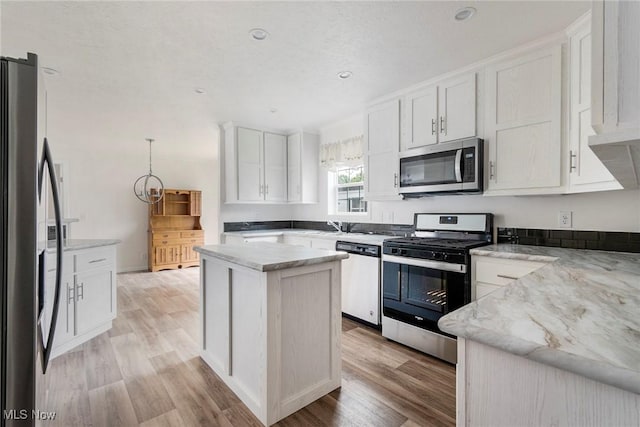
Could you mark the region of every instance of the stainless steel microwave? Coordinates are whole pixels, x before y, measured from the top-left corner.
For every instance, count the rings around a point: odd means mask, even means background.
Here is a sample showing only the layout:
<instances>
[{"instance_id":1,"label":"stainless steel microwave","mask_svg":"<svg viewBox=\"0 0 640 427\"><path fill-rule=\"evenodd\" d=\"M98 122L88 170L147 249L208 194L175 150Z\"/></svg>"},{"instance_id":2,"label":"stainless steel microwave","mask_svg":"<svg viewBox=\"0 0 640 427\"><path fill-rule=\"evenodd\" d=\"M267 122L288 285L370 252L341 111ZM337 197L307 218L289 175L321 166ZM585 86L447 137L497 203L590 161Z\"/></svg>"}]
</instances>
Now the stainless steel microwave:
<instances>
[{"instance_id":1,"label":"stainless steel microwave","mask_svg":"<svg viewBox=\"0 0 640 427\"><path fill-rule=\"evenodd\" d=\"M434 193L481 193L483 189L483 140L478 138L457 141L413 149L400 154L400 192L405 198L412 197L418 197Z\"/></svg>"}]
</instances>

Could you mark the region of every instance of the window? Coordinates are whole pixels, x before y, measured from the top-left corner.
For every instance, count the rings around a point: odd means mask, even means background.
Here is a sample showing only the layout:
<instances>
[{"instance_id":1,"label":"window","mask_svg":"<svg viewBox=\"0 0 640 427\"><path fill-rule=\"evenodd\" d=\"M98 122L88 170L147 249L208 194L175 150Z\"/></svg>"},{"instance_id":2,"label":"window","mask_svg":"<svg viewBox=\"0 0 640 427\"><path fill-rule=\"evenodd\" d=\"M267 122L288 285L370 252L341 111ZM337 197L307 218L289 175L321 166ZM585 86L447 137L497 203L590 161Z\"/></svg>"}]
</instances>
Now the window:
<instances>
[{"instance_id":1,"label":"window","mask_svg":"<svg viewBox=\"0 0 640 427\"><path fill-rule=\"evenodd\" d=\"M358 167L344 168L338 170L336 174L336 182L335 186L336 192L336 213L367 213L367 202L364 201L364 175L363 166Z\"/></svg>"}]
</instances>

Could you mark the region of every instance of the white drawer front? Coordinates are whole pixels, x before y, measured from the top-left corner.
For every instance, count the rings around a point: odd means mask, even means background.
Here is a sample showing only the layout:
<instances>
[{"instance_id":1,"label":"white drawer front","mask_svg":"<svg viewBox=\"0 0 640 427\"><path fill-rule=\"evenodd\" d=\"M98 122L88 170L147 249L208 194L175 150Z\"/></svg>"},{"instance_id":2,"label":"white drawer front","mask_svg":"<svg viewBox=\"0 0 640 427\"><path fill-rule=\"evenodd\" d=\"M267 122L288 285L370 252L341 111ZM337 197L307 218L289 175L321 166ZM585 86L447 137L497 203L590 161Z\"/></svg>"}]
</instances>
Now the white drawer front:
<instances>
[{"instance_id":1,"label":"white drawer front","mask_svg":"<svg viewBox=\"0 0 640 427\"><path fill-rule=\"evenodd\" d=\"M520 260L511 260L482 257L474 257L475 269L475 274L474 281L501 286L503 286L526 275L535 270L545 265L545 263Z\"/></svg>"},{"instance_id":2,"label":"white drawer front","mask_svg":"<svg viewBox=\"0 0 640 427\"><path fill-rule=\"evenodd\" d=\"M102 248L88 249L83 251L79 251L75 256L75 273L95 269L105 266L112 266L115 262L115 252L113 248L105 247L107 248Z\"/></svg>"}]
</instances>

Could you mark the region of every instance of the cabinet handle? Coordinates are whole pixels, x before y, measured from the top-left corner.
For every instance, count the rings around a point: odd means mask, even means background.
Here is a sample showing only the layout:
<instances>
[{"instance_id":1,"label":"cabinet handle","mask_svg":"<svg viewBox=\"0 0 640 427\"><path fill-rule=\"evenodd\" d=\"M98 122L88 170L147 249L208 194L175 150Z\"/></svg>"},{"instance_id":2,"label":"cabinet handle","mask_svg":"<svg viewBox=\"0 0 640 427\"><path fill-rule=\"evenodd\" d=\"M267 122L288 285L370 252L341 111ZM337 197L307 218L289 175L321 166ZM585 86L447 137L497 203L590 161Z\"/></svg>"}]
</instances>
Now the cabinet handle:
<instances>
[{"instance_id":1,"label":"cabinet handle","mask_svg":"<svg viewBox=\"0 0 640 427\"><path fill-rule=\"evenodd\" d=\"M569 163L569 169L570 173L574 170L578 169L574 163L574 159L577 159L577 154L572 151L574 150L570 150Z\"/></svg>"},{"instance_id":2,"label":"cabinet handle","mask_svg":"<svg viewBox=\"0 0 640 427\"><path fill-rule=\"evenodd\" d=\"M67 298L68 304L69 304L73 303L74 299L74 288L71 286L67 285Z\"/></svg>"},{"instance_id":3,"label":"cabinet handle","mask_svg":"<svg viewBox=\"0 0 640 427\"><path fill-rule=\"evenodd\" d=\"M442 133L446 135L446 131L445 122L444 116L440 116L440 133Z\"/></svg>"},{"instance_id":4,"label":"cabinet handle","mask_svg":"<svg viewBox=\"0 0 640 427\"><path fill-rule=\"evenodd\" d=\"M169 243L165 240L161 242L163 243L161 244L165 244Z\"/></svg>"},{"instance_id":5,"label":"cabinet handle","mask_svg":"<svg viewBox=\"0 0 640 427\"><path fill-rule=\"evenodd\" d=\"M259 188L259 195L262 195L263 193L263 187L260 183Z\"/></svg>"},{"instance_id":6,"label":"cabinet handle","mask_svg":"<svg viewBox=\"0 0 640 427\"><path fill-rule=\"evenodd\" d=\"M520 277L508 276L510 275L497 274L497 277L502 278L514 280L518 280L519 278Z\"/></svg>"},{"instance_id":7,"label":"cabinet handle","mask_svg":"<svg viewBox=\"0 0 640 427\"><path fill-rule=\"evenodd\" d=\"M434 119L436 118L432 119L432 124L431 122L432 127L431 132L432 130L432 135L435 135L436 133L436 119Z\"/></svg>"},{"instance_id":8,"label":"cabinet handle","mask_svg":"<svg viewBox=\"0 0 640 427\"><path fill-rule=\"evenodd\" d=\"M396 173L394 173L394 187L397 188L398 186L398 174Z\"/></svg>"},{"instance_id":9,"label":"cabinet handle","mask_svg":"<svg viewBox=\"0 0 640 427\"><path fill-rule=\"evenodd\" d=\"M83 301L84 297L84 283L80 283L77 287L78 288L76 301L79 301L81 298Z\"/></svg>"},{"instance_id":10,"label":"cabinet handle","mask_svg":"<svg viewBox=\"0 0 640 427\"><path fill-rule=\"evenodd\" d=\"M300 190L300 185L297 185L297 193L299 196L301 191Z\"/></svg>"},{"instance_id":11,"label":"cabinet handle","mask_svg":"<svg viewBox=\"0 0 640 427\"><path fill-rule=\"evenodd\" d=\"M101 259L96 259L89 262L90 264L93 263L101 262L106 261L106 258L99 258Z\"/></svg>"},{"instance_id":12,"label":"cabinet handle","mask_svg":"<svg viewBox=\"0 0 640 427\"><path fill-rule=\"evenodd\" d=\"M491 180L495 178L494 168L494 164L493 161L490 161L489 164L489 179Z\"/></svg>"},{"instance_id":13,"label":"cabinet handle","mask_svg":"<svg viewBox=\"0 0 640 427\"><path fill-rule=\"evenodd\" d=\"M268 184L266 184L265 187L265 195L268 195L269 191L268 190Z\"/></svg>"}]
</instances>

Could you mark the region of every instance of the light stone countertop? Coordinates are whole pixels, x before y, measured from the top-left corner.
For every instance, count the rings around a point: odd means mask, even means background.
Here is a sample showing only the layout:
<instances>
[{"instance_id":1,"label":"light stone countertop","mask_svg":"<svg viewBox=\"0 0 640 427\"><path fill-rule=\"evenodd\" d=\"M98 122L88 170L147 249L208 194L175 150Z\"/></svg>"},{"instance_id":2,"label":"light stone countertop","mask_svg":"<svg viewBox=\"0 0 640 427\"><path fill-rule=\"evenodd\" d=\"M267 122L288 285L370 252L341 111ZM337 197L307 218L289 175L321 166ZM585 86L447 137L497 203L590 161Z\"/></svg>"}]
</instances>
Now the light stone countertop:
<instances>
[{"instance_id":1,"label":"light stone countertop","mask_svg":"<svg viewBox=\"0 0 640 427\"><path fill-rule=\"evenodd\" d=\"M72 251L76 250L93 248L97 247L114 245L121 243L121 240L115 239L68 239L63 242L63 251ZM56 247L54 241L48 241L47 244L47 253L56 253Z\"/></svg>"},{"instance_id":2,"label":"light stone countertop","mask_svg":"<svg viewBox=\"0 0 640 427\"><path fill-rule=\"evenodd\" d=\"M193 249L205 256L213 257L263 272L317 264L345 259L350 256L344 252L309 248L278 243L264 242L251 242L242 244L225 244L217 245L197 246Z\"/></svg>"},{"instance_id":3,"label":"light stone countertop","mask_svg":"<svg viewBox=\"0 0 640 427\"><path fill-rule=\"evenodd\" d=\"M315 230L307 229L274 229L270 230L259 230L224 232L223 235L249 237L283 236L287 235L312 238L319 238L331 240L336 240L358 243L372 244L381 246L383 241L387 239L396 238L401 236L395 236L375 234L355 233L350 233Z\"/></svg>"},{"instance_id":4,"label":"light stone countertop","mask_svg":"<svg viewBox=\"0 0 640 427\"><path fill-rule=\"evenodd\" d=\"M510 284L441 318L438 325L444 331L463 338L475 341L542 363L629 391L640 394L640 254L555 248L506 244L499 244L472 249L470 254L501 258L548 262L548 264Z\"/></svg>"}]
</instances>

